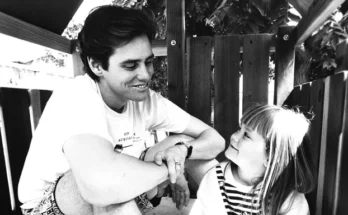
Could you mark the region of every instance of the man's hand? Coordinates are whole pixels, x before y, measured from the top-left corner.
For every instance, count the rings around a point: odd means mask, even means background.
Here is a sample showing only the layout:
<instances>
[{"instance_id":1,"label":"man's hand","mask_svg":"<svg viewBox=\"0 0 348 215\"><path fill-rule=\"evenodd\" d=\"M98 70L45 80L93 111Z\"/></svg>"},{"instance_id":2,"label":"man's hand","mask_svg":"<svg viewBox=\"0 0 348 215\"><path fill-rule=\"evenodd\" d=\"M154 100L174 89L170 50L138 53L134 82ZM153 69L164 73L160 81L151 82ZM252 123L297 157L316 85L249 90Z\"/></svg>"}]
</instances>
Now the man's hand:
<instances>
[{"instance_id":1,"label":"man's hand","mask_svg":"<svg viewBox=\"0 0 348 215\"><path fill-rule=\"evenodd\" d=\"M185 206L187 207L189 202L190 196L190 192L188 187L188 183L185 178L184 174L180 174L178 178L177 179L175 184L170 184L170 185L172 192L172 199L175 204L176 202L176 206L178 210L181 210L183 206Z\"/></svg>"},{"instance_id":2,"label":"man's hand","mask_svg":"<svg viewBox=\"0 0 348 215\"><path fill-rule=\"evenodd\" d=\"M169 178L171 183L174 184L181 173L182 174L184 171L185 160L187 153L187 148L184 146L178 145L180 146L174 146L170 147L163 151L157 152L154 158L154 162L158 165L162 165L164 160L166 162L169 174Z\"/></svg>"}]
</instances>

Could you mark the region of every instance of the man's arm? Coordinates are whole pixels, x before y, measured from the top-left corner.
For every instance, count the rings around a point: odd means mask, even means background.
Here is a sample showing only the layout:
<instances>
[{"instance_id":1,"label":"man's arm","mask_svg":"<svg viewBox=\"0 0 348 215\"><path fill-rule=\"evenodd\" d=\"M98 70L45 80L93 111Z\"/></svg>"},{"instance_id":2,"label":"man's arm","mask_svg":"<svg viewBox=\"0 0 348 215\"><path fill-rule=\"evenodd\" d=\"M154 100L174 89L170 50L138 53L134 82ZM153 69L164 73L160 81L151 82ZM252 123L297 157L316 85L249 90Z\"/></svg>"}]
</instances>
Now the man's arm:
<instances>
[{"instance_id":1,"label":"man's arm","mask_svg":"<svg viewBox=\"0 0 348 215\"><path fill-rule=\"evenodd\" d=\"M161 166L148 162L144 162L130 156L114 152L112 144L104 138L94 135L84 134L70 138L64 145L63 150L68 161L82 197L88 202L94 205L107 205L121 203L128 201L160 184L168 179L168 171L165 165Z\"/></svg>"}]
</instances>

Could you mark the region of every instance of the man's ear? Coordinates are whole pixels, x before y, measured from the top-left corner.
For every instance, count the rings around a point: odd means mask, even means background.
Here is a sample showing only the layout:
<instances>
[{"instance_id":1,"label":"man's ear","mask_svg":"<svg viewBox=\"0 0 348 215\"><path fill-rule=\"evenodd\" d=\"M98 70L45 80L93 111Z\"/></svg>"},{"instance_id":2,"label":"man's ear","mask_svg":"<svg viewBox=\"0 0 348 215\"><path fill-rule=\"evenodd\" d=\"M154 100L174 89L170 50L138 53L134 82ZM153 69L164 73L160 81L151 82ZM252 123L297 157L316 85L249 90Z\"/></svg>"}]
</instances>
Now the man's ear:
<instances>
[{"instance_id":1,"label":"man's ear","mask_svg":"<svg viewBox=\"0 0 348 215\"><path fill-rule=\"evenodd\" d=\"M92 72L97 76L99 76L99 77L103 75L103 71L104 71L99 61L96 61L95 59L88 57L87 56L88 64Z\"/></svg>"}]
</instances>

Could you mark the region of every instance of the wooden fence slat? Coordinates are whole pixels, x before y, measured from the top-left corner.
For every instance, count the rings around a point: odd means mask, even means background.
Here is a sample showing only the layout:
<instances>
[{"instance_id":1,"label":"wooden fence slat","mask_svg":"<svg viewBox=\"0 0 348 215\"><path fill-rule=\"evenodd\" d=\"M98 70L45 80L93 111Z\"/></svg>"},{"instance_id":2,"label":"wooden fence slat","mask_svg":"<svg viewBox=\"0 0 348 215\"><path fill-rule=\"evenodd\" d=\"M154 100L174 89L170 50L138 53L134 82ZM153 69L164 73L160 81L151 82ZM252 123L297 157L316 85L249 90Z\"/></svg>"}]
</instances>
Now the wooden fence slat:
<instances>
[{"instance_id":1,"label":"wooden fence slat","mask_svg":"<svg viewBox=\"0 0 348 215\"><path fill-rule=\"evenodd\" d=\"M243 55L243 110L244 110L253 103L267 103L268 99L268 92L269 60L269 50L272 38L272 35L268 34L261 34L259 35L248 35L244 36L243 47L244 52Z\"/></svg>"},{"instance_id":2,"label":"wooden fence slat","mask_svg":"<svg viewBox=\"0 0 348 215\"><path fill-rule=\"evenodd\" d=\"M339 141L339 136L341 131L344 93L345 89L344 82L346 74L344 73L339 73L332 76L327 77L325 81L324 107L323 112L323 118L322 131L320 155L318 179L316 213L318 215L334 214L333 213L335 202L335 196L336 178L338 159L337 161Z\"/></svg>"},{"instance_id":3,"label":"wooden fence slat","mask_svg":"<svg viewBox=\"0 0 348 215\"><path fill-rule=\"evenodd\" d=\"M324 81L322 78L311 83L311 87L309 105L309 110L314 113L314 117L311 121L310 135L311 143L310 148L314 166L316 175L318 173L319 159L321 138L322 120L323 107L324 85ZM316 204L317 186L312 192L306 195L307 199L310 209L311 214L315 214Z\"/></svg>"},{"instance_id":4,"label":"wooden fence slat","mask_svg":"<svg viewBox=\"0 0 348 215\"><path fill-rule=\"evenodd\" d=\"M211 84L211 61L212 37L199 37L197 38L189 38L187 41L188 70L189 75L188 82L188 93L187 112L196 117L206 123L211 125Z\"/></svg>"},{"instance_id":5,"label":"wooden fence slat","mask_svg":"<svg viewBox=\"0 0 348 215\"><path fill-rule=\"evenodd\" d=\"M167 48L168 70L168 96L170 100L183 109L185 109L184 75L185 67L184 61L185 57L185 34L184 27L185 25L184 0L166 0L167 6Z\"/></svg>"},{"instance_id":6,"label":"wooden fence slat","mask_svg":"<svg viewBox=\"0 0 348 215\"><path fill-rule=\"evenodd\" d=\"M290 40L289 36L291 32L294 28L293 26L283 26L278 29L276 47L275 71L275 79L274 100L274 104L279 105L283 104L292 90L294 86L294 66L295 52L295 48L293 44Z\"/></svg>"},{"instance_id":7,"label":"wooden fence slat","mask_svg":"<svg viewBox=\"0 0 348 215\"><path fill-rule=\"evenodd\" d=\"M214 123L214 127L225 139L227 145L231 134L238 129L239 123L239 82L240 60L240 55L239 50L240 44L240 40L239 36L215 36L215 46L214 63L215 67L214 74Z\"/></svg>"},{"instance_id":8,"label":"wooden fence slat","mask_svg":"<svg viewBox=\"0 0 348 215\"><path fill-rule=\"evenodd\" d=\"M322 128L323 108L324 92L325 85L323 84L325 83L323 79L320 79L313 82L312 83L311 90L310 103L310 107L313 113L314 113L314 117L312 121L311 122L311 128L310 135L312 144L311 148L313 153L313 160L316 170L318 170L320 149L321 136Z\"/></svg>"},{"instance_id":9,"label":"wooden fence slat","mask_svg":"<svg viewBox=\"0 0 348 215\"><path fill-rule=\"evenodd\" d=\"M341 148L342 155L340 160L341 166L340 172L341 172L338 185L338 193L337 206L337 210L335 215L346 215L348 210L348 206L347 202L348 196L348 183L347 185L348 177L348 80L347 78L345 82L346 88L345 86L344 108L343 121L342 125L341 142L342 143Z\"/></svg>"}]
</instances>

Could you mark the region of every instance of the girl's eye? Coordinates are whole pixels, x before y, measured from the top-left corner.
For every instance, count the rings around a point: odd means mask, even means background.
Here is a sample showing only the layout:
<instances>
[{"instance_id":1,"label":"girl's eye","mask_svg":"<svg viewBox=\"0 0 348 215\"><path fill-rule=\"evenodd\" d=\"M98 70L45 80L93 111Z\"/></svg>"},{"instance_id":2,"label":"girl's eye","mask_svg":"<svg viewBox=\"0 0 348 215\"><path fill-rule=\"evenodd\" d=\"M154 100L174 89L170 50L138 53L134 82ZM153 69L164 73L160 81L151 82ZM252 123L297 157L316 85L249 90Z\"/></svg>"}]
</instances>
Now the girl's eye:
<instances>
[{"instance_id":1,"label":"girl's eye","mask_svg":"<svg viewBox=\"0 0 348 215\"><path fill-rule=\"evenodd\" d=\"M251 137L246 133L248 132L244 132L244 137L249 138Z\"/></svg>"}]
</instances>

